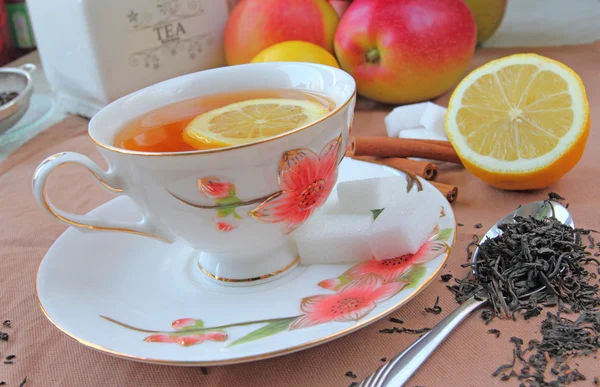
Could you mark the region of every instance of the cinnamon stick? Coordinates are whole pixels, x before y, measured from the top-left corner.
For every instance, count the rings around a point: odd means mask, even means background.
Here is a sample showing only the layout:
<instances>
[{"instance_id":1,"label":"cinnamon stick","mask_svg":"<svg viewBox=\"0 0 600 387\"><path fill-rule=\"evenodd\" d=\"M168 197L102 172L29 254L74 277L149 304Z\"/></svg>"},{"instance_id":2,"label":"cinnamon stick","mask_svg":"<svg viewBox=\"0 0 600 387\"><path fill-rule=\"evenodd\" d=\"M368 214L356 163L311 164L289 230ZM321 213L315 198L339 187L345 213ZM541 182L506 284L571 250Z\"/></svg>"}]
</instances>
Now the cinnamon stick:
<instances>
[{"instance_id":1,"label":"cinnamon stick","mask_svg":"<svg viewBox=\"0 0 600 387\"><path fill-rule=\"evenodd\" d=\"M409 139L385 137L354 137L350 139L349 152L352 156L398 157L411 157L424 158L455 163L460 164L461 162L457 154L451 146L437 144L432 142L433 140Z\"/></svg>"},{"instance_id":2,"label":"cinnamon stick","mask_svg":"<svg viewBox=\"0 0 600 387\"><path fill-rule=\"evenodd\" d=\"M420 142L425 143L431 144L444 146L453 148L452 144L448 141L442 140L419 139L402 138L405 140L415 140Z\"/></svg>"},{"instance_id":3,"label":"cinnamon stick","mask_svg":"<svg viewBox=\"0 0 600 387\"><path fill-rule=\"evenodd\" d=\"M383 164L397 169L410 171L422 177L427 180L433 180L437 177L438 171L437 165L428 162L408 159L406 158L400 158L395 157L391 158L377 158L377 160Z\"/></svg>"},{"instance_id":4,"label":"cinnamon stick","mask_svg":"<svg viewBox=\"0 0 600 387\"><path fill-rule=\"evenodd\" d=\"M370 156L352 156L348 155L348 157L359 160L388 166L397 169L412 172L422 177L427 180L433 180L437 177L438 171L437 165L428 162L401 158L377 158Z\"/></svg>"},{"instance_id":5,"label":"cinnamon stick","mask_svg":"<svg viewBox=\"0 0 600 387\"><path fill-rule=\"evenodd\" d=\"M441 193L445 195L449 203L453 203L457 198L458 194L458 188L455 186L433 181L429 182L436 187Z\"/></svg>"}]
</instances>

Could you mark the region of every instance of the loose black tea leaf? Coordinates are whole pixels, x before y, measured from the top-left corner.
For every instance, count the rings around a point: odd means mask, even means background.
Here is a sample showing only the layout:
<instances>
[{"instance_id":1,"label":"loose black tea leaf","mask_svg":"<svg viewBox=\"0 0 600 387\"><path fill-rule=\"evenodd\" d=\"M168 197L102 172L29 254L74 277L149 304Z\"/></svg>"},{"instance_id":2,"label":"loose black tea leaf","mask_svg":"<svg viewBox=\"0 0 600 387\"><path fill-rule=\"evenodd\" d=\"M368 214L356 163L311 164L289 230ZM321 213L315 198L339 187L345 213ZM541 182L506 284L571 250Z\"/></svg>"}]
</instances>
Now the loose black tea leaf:
<instances>
[{"instance_id":1,"label":"loose black tea leaf","mask_svg":"<svg viewBox=\"0 0 600 387\"><path fill-rule=\"evenodd\" d=\"M2 91L4 92L0 92L0 106L6 104L11 101L18 96L18 92L14 91Z\"/></svg>"},{"instance_id":2,"label":"loose black tea leaf","mask_svg":"<svg viewBox=\"0 0 600 387\"><path fill-rule=\"evenodd\" d=\"M473 226L478 229L479 229L483 227L481 223L478 223Z\"/></svg>"},{"instance_id":3,"label":"loose black tea leaf","mask_svg":"<svg viewBox=\"0 0 600 387\"><path fill-rule=\"evenodd\" d=\"M442 311L442 309L439 305L439 296L437 296L433 307L428 307L424 308L425 312L435 314L440 314Z\"/></svg>"},{"instance_id":4,"label":"loose black tea leaf","mask_svg":"<svg viewBox=\"0 0 600 387\"><path fill-rule=\"evenodd\" d=\"M6 382L4 381L0 381L0 386L6 385Z\"/></svg>"},{"instance_id":5,"label":"loose black tea leaf","mask_svg":"<svg viewBox=\"0 0 600 387\"><path fill-rule=\"evenodd\" d=\"M4 332L0 332L0 340L4 341L8 341L9 336L8 334Z\"/></svg>"},{"instance_id":6,"label":"loose black tea leaf","mask_svg":"<svg viewBox=\"0 0 600 387\"><path fill-rule=\"evenodd\" d=\"M590 249L594 249L595 247L595 240L591 234L588 234L587 237L590 244L589 244L588 248Z\"/></svg>"},{"instance_id":7,"label":"loose black tea leaf","mask_svg":"<svg viewBox=\"0 0 600 387\"><path fill-rule=\"evenodd\" d=\"M511 374L503 374L500 379L503 381L505 381L511 379L513 377L517 377L517 373L513 370L509 373Z\"/></svg>"},{"instance_id":8,"label":"loose black tea leaf","mask_svg":"<svg viewBox=\"0 0 600 387\"><path fill-rule=\"evenodd\" d=\"M461 223L457 223L457 224L459 227L463 227L465 225Z\"/></svg>"},{"instance_id":9,"label":"loose black tea leaf","mask_svg":"<svg viewBox=\"0 0 600 387\"><path fill-rule=\"evenodd\" d=\"M593 380L594 385L600 385L600 381L598 377L594 377Z\"/></svg>"},{"instance_id":10,"label":"loose black tea leaf","mask_svg":"<svg viewBox=\"0 0 600 387\"><path fill-rule=\"evenodd\" d=\"M202 367L200 368L203 375L208 375L208 371L206 367Z\"/></svg>"},{"instance_id":11,"label":"loose black tea leaf","mask_svg":"<svg viewBox=\"0 0 600 387\"><path fill-rule=\"evenodd\" d=\"M7 328L11 328L11 321L9 320L4 320L2 324L3 326Z\"/></svg>"},{"instance_id":12,"label":"loose black tea leaf","mask_svg":"<svg viewBox=\"0 0 600 387\"><path fill-rule=\"evenodd\" d=\"M485 323L486 325L492 320L494 316L493 312L487 309L484 309L481 313L481 315L480 315L482 319Z\"/></svg>"},{"instance_id":13,"label":"loose black tea leaf","mask_svg":"<svg viewBox=\"0 0 600 387\"><path fill-rule=\"evenodd\" d=\"M399 324L403 324L405 322L402 320L394 317L390 317L389 320L391 322Z\"/></svg>"},{"instance_id":14,"label":"loose black tea leaf","mask_svg":"<svg viewBox=\"0 0 600 387\"><path fill-rule=\"evenodd\" d=\"M554 192L550 192L548 195L548 200L552 200L557 201L562 200L566 200L565 198L558 194Z\"/></svg>"},{"instance_id":15,"label":"loose black tea leaf","mask_svg":"<svg viewBox=\"0 0 600 387\"><path fill-rule=\"evenodd\" d=\"M21 383L20 382L19 387L23 387L27 382L27 377L25 377Z\"/></svg>"},{"instance_id":16,"label":"loose black tea leaf","mask_svg":"<svg viewBox=\"0 0 600 387\"><path fill-rule=\"evenodd\" d=\"M5 358L7 360L11 360L15 358L17 356L13 355L10 355Z\"/></svg>"},{"instance_id":17,"label":"loose black tea leaf","mask_svg":"<svg viewBox=\"0 0 600 387\"><path fill-rule=\"evenodd\" d=\"M488 332L495 335L497 339L498 337L499 339L500 334L501 334L500 330L496 329L489 329Z\"/></svg>"},{"instance_id":18,"label":"loose black tea leaf","mask_svg":"<svg viewBox=\"0 0 600 387\"><path fill-rule=\"evenodd\" d=\"M441 279L443 282L447 282L451 280L453 276L452 274L443 274L442 276L441 274Z\"/></svg>"},{"instance_id":19,"label":"loose black tea leaf","mask_svg":"<svg viewBox=\"0 0 600 387\"><path fill-rule=\"evenodd\" d=\"M355 382L353 382L349 384L349 387L358 387L359 385L359 383Z\"/></svg>"},{"instance_id":20,"label":"loose black tea leaf","mask_svg":"<svg viewBox=\"0 0 600 387\"><path fill-rule=\"evenodd\" d=\"M379 360L382 362L387 362L387 358L385 357L384 357Z\"/></svg>"},{"instance_id":21,"label":"loose black tea leaf","mask_svg":"<svg viewBox=\"0 0 600 387\"><path fill-rule=\"evenodd\" d=\"M15 364L11 361L4 361L4 364L10 365Z\"/></svg>"},{"instance_id":22,"label":"loose black tea leaf","mask_svg":"<svg viewBox=\"0 0 600 387\"><path fill-rule=\"evenodd\" d=\"M349 372L346 372L345 376L352 378L352 379L356 379L357 377L358 376L351 371L347 371Z\"/></svg>"},{"instance_id":23,"label":"loose black tea leaf","mask_svg":"<svg viewBox=\"0 0 600 387\"><path fill-rule=\"evenodd\" d=\"M473 253L473 249L472 251L473 246L477 246L477 245L479 242L479 236L478 236L474 234L473 237L473 241L468 244L466 248L467 256L467 261L471 261L471 260Z\"/></svg>"},{"instance_id":24,"label":"loose black tea leaf","mask_svg":"<svg viewBox=\"0 0 600 387\"><path fill-rule=\"evenodd\" d=\"M503 371L507 369L511 369L515 366L516 358L516 352L517 351L513 350L513 358L511 363L509 364L505 364L498 367L492 374L492 376L497 376Z\"/></svg>"},{"instance_id":25,"label":"loose black tea leaf","mask_svg":"<svg viewBox=\"0 0 600 387\"><path fill-rule=\"evenodd\" d=\"M419 334L424 333L430 330L430 328L411 329L403 327L399 328L398 327L395 327L391 328L386 328L379 331L379 333L385 333L389 334L396 333L404 333Z\"/></svg>"}]
</instances>

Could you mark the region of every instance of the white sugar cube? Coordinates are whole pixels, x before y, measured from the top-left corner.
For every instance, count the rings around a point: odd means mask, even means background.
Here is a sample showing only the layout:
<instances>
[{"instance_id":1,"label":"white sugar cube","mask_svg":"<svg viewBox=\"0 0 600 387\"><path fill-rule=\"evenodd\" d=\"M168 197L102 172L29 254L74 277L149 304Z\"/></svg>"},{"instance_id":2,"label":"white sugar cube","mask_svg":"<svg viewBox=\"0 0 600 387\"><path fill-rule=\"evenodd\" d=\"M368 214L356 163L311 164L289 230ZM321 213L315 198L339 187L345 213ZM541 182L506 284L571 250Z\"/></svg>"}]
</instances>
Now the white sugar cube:
<instances>
[{"instance_id":1,"label":"white sugar cube","mask_svg":"<svg viewBox=\"0 0 600 387\"><path fill-rule=\"evenodd\" d=\"M367 232L373 221L373 214L345 214L323 215L317 216L296 230L295 239L302 264L330 264L344 262L356 262L366 260L372 257L370 248L367 239Z\"/></svg>"},{"instance_id":2,"label":"white sugar cube","mask_svg":"<svg viewBox=\"0 0 600 387\"><path fill-rule=\"evenodd\" d=\"M407 182L405 176L394 176L390 177L382 177L343 182L339 183L337 187L339 204L342 210L349 213L358 213L372 210L385 208L399 202L404 201L407 195Z\"/></svg>"},{"instance_id":3,"label":"white sugar cube","mask_svg":"<svg viewBox=\"0 0 600 387\"><path fill-rule=\"evenodd\" d=\"M325 203L318 209L319 214L335 214L343 212L338 200L337 189L334 188L331 192Z\"/></svg>"},{"instance_id":4,"label":"white sugar cube","mask_svg":"<svg viewBox=\"0 0 600 387\"><path fill-rule=\"evenodd\" d=\"M421 126L420 121L423 114L428 104L433 104L430 102L419 103L400 106L393 109L384 119L387 133L389 137L397 137L400 131Z\"/></svg>"},{"instance_id":5,"label":"white sugar cube","mask_svg":"<svg viewBox=\"0 0 600 387\"><path fill-rule=\"evenodd\" d=\"M437 140L448 141L447 135L425 129L411 129L402 131L399 135L400 138L418 139Z\"/></svg>"},{"instance_id":6,"label":"white sugar cube","mask_svg":"<svg viewBox=\"0 0 600 387\"><path fill-rule=\"evenodd\" d=\"M403 255L416 253L431 234L434 228L438 224L441 210L440 200L437 193L433 191L419 191L408 195L403 205L384 209L371 226L368 233L369 244L373 255L379 260L395 258Z\"/></svg>"},{"instance_id":7,"label":"white sugar cube","mask_svg":"<svg viewBox=\"0 0 600 387\"><path fill-rule=\"evenodd\" d=\"M444 136L446 136L445 131L445 117L447 109L439 105L432 103L427 105L422 114L419 124L426 129Z\"/></svg>"}]
</instances>

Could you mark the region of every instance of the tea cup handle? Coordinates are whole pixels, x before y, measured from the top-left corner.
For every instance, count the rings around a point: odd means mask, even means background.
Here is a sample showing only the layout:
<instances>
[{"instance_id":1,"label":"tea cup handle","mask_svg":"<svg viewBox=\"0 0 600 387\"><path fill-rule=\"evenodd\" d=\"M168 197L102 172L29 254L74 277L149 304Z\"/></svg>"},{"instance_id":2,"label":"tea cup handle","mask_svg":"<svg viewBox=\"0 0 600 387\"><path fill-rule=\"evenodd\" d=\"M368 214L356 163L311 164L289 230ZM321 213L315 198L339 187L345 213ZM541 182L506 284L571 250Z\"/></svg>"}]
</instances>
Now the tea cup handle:
<instances>
[{"instance_id":1,"label":"tea cup handle","mask_svg":"<svg viewBox=\"0 0 600 387\"><path fill-rule=\"evenodd\" d=\"M156 238L167 243L172 243L169 236L157 227L148 219L144 217L138 222L122 222L98 219L90 215L78 215L61 210L54 206L48 197L46 186L47 181L53 171L66 164L76 164L85 167L93 176L100 186L109 191L118 195L126 194L123 189L118 187L118 180L112 172L103 170L87 157L77 153L69 152L63 152L47 157L36 169L32 181L32 187L34 195L39 205L49 214L65 224L83 231L95 230L118 231Z\"/></svg>"}]
</instances>

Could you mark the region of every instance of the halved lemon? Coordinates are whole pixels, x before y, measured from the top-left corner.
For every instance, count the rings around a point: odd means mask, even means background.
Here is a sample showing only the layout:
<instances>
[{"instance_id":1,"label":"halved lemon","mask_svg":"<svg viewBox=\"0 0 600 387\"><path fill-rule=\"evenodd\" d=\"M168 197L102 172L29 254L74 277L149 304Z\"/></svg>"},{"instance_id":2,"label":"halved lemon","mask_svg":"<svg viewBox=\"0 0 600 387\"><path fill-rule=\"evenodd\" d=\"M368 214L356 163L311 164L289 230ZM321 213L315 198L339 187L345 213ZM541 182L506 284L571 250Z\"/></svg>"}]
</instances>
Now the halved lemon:
<instances>
[{"instance_id":1,"label":"halved lemon","mask_svg":"<svg viewBox=\"0 0 600 387\"><path fill-rule=\"evenodd\" d=\"M234 103L210 111L198 116L188 124L183 133L183 138L186 143L198 149L203 149L230 146L253 142L278 135L309 124L326 115L330 111L324 106L314 101L279 98L270 98L266 99L255 99Z\"/></svg>"},{"instance_id":2,"label":"halved lemon","mask_svg":"<svg viewBox=\"0 0 600 387\"><path fill-rule=\"evenodd\" d=\"M575 166L582 156L588 138L590 117L588 103L584 86L580 78L572 69L557 61L534 54L516 54L487 63L472 72L460 83L451 96L446 116L445 128L449 139L467 169L472 173L494 187L510 190L523 190L544 188L556 182Z\"/></svg>"}]
</instances>

